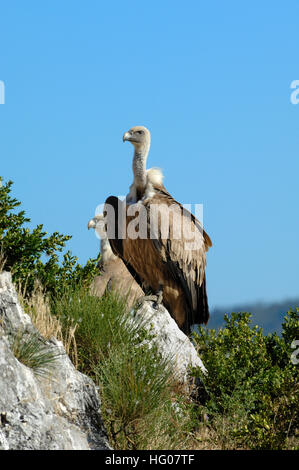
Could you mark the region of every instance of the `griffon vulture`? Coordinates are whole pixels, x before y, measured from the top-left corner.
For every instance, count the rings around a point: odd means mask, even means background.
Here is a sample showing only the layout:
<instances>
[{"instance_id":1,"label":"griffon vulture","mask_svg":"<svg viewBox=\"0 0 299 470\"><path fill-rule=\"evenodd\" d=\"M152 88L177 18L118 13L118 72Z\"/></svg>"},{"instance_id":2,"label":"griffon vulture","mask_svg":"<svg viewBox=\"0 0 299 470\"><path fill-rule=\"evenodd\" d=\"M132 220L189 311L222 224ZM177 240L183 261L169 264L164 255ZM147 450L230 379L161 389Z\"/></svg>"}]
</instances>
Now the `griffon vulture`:
<instances>
[{"instance_id":1,"label":"griffon vulture","mask_svg":"<svg viewBox=\"0 0 299 470\"><path fill-rule=\"evenodd\" d=\"M129 308L134 304L137 299L143 297L144 293L139 284L134 279L121 259L113 254L110 244L105 231L103 214L96 216L89 221L88 225L88 229L92 228L97 229L101 237L101 256L100 265L101 275L96 277L93 283L92 288L94 294L100 297L103 296L106 290L112 290L112 289L123 296L127 296L127 304Z\"/></svg>"},{"instance_id":2,"label":"griffon vulture","mask_svg":"<svg viewBox=\"0 0 299 470\"><path fill-rule=\"evenodd\" d=\"M202 228L200 222L168 193L162 183L162 172L154 169L155 177L151 179L149 175L152 170L146 170L146 162L150 145L150 133L144 126L136 126L125 133L122 141L130 141L134 146L133 170L134 180L124 204L112 195L106 200L104 213L108 227L108 236L113 253L121 258L135 278L142 285L149 286L157 296L157 301L162 302L174 318L181 329L189 335L192 324L207 323L209 318L209 312L206 288L206 253L212 245L210 238ZM132 225L139 230L139 236L135 236L131 229ZM136 225L136 213L142 214L143 218L139 217ZM112 233L109 227L113 228Z\"/></svg>"}]
</instances>

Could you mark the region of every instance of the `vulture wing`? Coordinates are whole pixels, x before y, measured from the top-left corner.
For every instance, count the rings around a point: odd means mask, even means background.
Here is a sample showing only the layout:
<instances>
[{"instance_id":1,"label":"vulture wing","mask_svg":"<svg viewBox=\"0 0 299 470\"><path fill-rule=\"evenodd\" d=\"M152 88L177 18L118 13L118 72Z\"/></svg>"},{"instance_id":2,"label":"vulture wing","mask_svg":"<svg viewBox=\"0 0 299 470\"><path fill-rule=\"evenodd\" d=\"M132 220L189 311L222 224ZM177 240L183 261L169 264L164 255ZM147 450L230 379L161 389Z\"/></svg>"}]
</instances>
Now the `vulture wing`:
<instances>
[{"instance_id":1,"label":"vulture wing","mask_svg":"<svg viewBox=\"0 0 299 470\"><path fill-rule=\"evenodd\" d=\"M151 240L163 261L167 266L169 273L177 282L181 287L185 294L187 305L185 323L185 327L188 331L193 323L207 323L209 318L208 300L206 290L206 278L205 274L206 260L206 252L212 244L210 239L195 216L185 209L181 204L174 200L163 186L155 187L156 194L147 201L144 201L144 206L156 204L160 215L160 219L158 225L158 229ZM162 224L162 220L169 221L169 232L162 233L163 229ZM177 210L175 218L169 212L170 206Z\"/></svg>"},{"instance_id":2,"label":"vulture wing","mask_svg":"<svg viewBox=\"0 0 299 470\"><path fill-rule=\"evenodd\" d=\"M209 236L205 231L201 225L201 224L192 213L189 213L188 217L192 216L191 217L195 224L199 227L203 234L205 246L205 251L207 252L212 245L212 242ZM153 185L153 187L157 194L160 194L168 198L171 202L173 205L173 203L177 204L180 206L182 205L174 199L166 189L163 185ZM188 211L184 210L187 212L190 212Z\"/></svg>"},{"instance_id":3,"label":"vulture wing","mask_svg":"<svg viewBox=\"0 0 299 470\"><path fill-rule=\"evenodd\" d=\"M121 204L119 199L114 196L110 196L105 200L104 217L108 217L108 226L109 224L109 214L106 209L108 205L113 208L114 212L113 216L114 218L113 225L116 221L115 230L115 235L112 239L108 236L111 248L114 254L120 258L124 263L130 273L137 283L142 289L144 285L139 275L136 271L131 263L126 259L124 255L123 242L123 238L120 232L124 226L126 222L125 220L119 222L119 220L122 216L122 213L119 213L119 208Z\"/></svg>"},{"instance_id":4,"label":"vulture wing","mask_svg":"<svg viewBox=\"0 0 299 470\"><path fill-rule=\"evenodd\" d=\"M180 204L171 197L164 187L158 186L151 197L140 201L136 205L137 209L142 204L146 210L147 234L146 239L121 236L119 227L123 227L127 230L132 218L119 212L119 198L109 197L105 202L114 208L115 218L118 222L115 232L115 237L110 238L108 229L108 236L113 252L122 259L132 275L141 287L148 286L155 292L161 287L163 288L163 302L185 333L189 334L191 325L198 323L208 323L209 313L206 289L205 267L206 263L206 249L211 243L209 237L205 238L202 228L198 220ZM109 217L107 217L109 226ZM167 220L165 232L165 223Z\"/></svg>"}]
</instances>

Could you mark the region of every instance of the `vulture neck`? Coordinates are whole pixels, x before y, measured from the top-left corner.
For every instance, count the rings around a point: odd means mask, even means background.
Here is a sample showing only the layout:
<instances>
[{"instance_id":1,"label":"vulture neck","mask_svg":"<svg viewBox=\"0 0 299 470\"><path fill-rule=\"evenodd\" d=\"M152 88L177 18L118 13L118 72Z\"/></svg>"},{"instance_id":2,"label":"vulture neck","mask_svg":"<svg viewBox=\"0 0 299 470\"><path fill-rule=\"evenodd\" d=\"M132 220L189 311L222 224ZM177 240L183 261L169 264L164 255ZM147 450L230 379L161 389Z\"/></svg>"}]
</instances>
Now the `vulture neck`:
<instances>
[{"instance_id":1,"label":"vulture neck","mask_svg":"<svg viewBox=\"0 0 299 470\"><path fill-rule=\"evenodd\" d=\"M146 164L149 148L146 148L141 151L139 151L135 150L133 161L133 165L134 181L137 190L144 190L146 186L147 178L146 168Z\"/></svg>"},{"instance_id":2,"label":"vulture neck","mask_svg":"<svg viewBox=\"0 0 299 470\"><path fill-rule=\"evenodd\" d=\"M102 239L101 237L101 244L100 248L101 256L101 260L104 264L108 262L109 260L113 260L117 258L116 257L113 253L108 239L103 237Z\"/></svg>"}]
</instances>

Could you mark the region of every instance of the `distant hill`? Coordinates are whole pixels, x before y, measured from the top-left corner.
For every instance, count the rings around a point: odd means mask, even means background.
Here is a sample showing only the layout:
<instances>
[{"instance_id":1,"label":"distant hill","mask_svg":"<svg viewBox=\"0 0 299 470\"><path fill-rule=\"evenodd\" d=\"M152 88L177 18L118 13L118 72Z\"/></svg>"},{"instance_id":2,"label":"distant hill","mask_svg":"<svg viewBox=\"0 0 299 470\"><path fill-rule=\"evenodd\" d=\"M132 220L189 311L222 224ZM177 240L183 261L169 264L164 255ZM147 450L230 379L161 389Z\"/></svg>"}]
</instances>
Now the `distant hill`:
<instances>
[{"instance_id":1,"label":"distant hill","mask_svg":"<svg viewBox=\"0 0 299 470\"><path fill-rule=\"evenodd\" d=\"M208 324L208 328L218 329L224 325L224 314L234 312L248 312L252 314L252 324L257 325L263 328L264 333L268 334L274 332L281 334L281 325L284 317L289 309L292 308L299 307L299 298L296 299L291 299L273 303L267 303L261 302L250 304L242 304L227 308L219 308L215 309L210 312L210 319Z\"/></svg>"}]
</instances>

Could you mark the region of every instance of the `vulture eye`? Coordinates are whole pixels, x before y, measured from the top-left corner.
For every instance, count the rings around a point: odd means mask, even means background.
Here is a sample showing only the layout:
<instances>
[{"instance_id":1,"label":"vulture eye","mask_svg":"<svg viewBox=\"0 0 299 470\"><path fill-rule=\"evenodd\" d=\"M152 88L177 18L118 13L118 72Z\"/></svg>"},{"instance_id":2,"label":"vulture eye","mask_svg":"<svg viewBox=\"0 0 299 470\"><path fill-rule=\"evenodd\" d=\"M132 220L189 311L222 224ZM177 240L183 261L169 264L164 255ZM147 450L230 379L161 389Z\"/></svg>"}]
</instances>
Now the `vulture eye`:
<instances>
[{"instance_id":1,"label":"vulture eye","mask_svg":"<svg viewBox=\"0 0 299 470\"><path fill-rule=\"evenodd\" d=\"M145 132L143 130L141 130L137 131L137 133L141 135Z\"/></svg>"}]
</instances>

